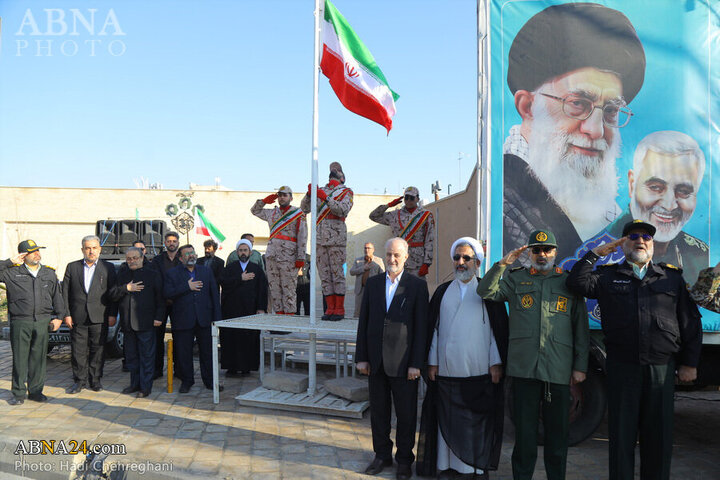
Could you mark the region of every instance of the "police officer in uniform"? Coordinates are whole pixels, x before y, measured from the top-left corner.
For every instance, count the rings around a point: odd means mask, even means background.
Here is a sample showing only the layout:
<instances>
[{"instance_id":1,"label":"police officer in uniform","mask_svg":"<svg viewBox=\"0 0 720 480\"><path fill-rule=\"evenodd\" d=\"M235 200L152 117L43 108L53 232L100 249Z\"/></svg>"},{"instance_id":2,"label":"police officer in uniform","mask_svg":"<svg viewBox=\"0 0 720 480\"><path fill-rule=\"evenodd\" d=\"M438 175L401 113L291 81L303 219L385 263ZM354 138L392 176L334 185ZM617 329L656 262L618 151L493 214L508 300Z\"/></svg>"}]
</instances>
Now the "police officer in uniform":
<instances>
[{"instance_id":1,"label":"police officer in uniform","mask_svg":"<svg viewBox=\"0 0 720 480\"><path fill-rule=\"evenodd\" d=\"M597 247L583 256L573 267L567 281L568 287L577 294L597 300L601 311L607 356L609 460L609 480L632 480L634 476L634 455L636 442L639 434L641 463L640 476L642 480L666 480L670 479L675 372L681 381L695 381L702 342L702 329L698 309L691 299L680 269L672 265L652 262L654 226L639 219L625 224L620 239ZM593 268L598 259L615 251L620 245L626 257L625 262Z\"/></svg>"},{"instance_id":2,"label":"police officer in uniform","mask_svg":"<svg viewBox=\"0 0 720 480\"><path fill-rule=\"evenodd\" d=\"M341 320L345 315L344 305L346 289L345 273L343 269L346 259L347 229L345 221L353 205L353 191L345 186L345 177L341 165L337 162L332 162L330 166L329 182L324 186L317 189L317 197L318 201L316 226L317 230L317 256L316 263L322 286L322 291L327 307L321 319L335 321ZM307 215L310 211L310 205L311 201L309 184L308 192L301 202L301 208Z\"/></svg>"},{"instance_id":3,"label":"police officer in uniform","mask_svg":"<svg viewBox=\"0 0 720 480\"><path fill-rule=\"evenodd\" d=\"M14 405L23 404L27 392L27 398L39 402L44 402L48 399L42 392L46 375L46 358L49 335L48 330L56 331L61 325L61 318L65 311L60 286L54 269L40 264L41 256L39 251L40 247L32 240L25 240L18 245L18 255L10 259L0 262L0 281L6 284L10 325L10 338L13 358L11 398L7 403Z\"/></svg>"},{"instance_id":4,"label":"police officer in uniform","mask_svg":"<svg viewBox=\"0 0 720 480\"><path fill-rule=\"evenodd\" d=\"M518 480L532 479L537 457L537 439L539 415L541 407L545 434L544 453L545 468L548 480L561 480L565 478L569 428L570 384L585 381L588 358L588 325L586 305L583 296L572 293L565 285L568 274L554 264L557 253L557 244L553 232L538 229L530 234L528 244L512 251L492 267L478 285L476 292L486 300L509 302L509 337L507 375L512 378L513 408L515 431L515 444L512 456L513 479ZM503 275L505 271L528 248L531 267L518 267Z\"/></svg>"},{"instance_id":5,"label":"police officer in uniform","mask_svg":"<svg viewBox=\"0 0 720 480\"><path fill-rule=\"evenodd\" d=\"M419 190L415 187L410 186L405 189L403 196L396 199L387 204L381 204L369 214L369 218L373 221L381 224L390 226L393 237L399 237L405 239L409 246L409 257L405 266L405 271L414 275L422 277L426 276L433 260L434 238L435 223L432 213L419 206ZM388 211L391 207L398 205L403 200L405 205L399 209Z\"/></svg>"},{"instance_id":6,"label":"police officer in uniform","mask_svg":"<svg viewBox=\"0 0 720 480\"><path fill-rule=\"evenodd\" d=\"M296 313L296 304L298 271L303 268L305 261L307 238L307 226L304 213L297 207L291 205L293 197L291 187L283 186L278 189L277 194L272 194L262 199L258 199L251 208L251 213L257 217L267 222L270 228L270 234L265 256L267 275L274 313L292 315ZM277 200L278 206L271 209L263 206L272 204Z\"/></svg>"}]
</instances>

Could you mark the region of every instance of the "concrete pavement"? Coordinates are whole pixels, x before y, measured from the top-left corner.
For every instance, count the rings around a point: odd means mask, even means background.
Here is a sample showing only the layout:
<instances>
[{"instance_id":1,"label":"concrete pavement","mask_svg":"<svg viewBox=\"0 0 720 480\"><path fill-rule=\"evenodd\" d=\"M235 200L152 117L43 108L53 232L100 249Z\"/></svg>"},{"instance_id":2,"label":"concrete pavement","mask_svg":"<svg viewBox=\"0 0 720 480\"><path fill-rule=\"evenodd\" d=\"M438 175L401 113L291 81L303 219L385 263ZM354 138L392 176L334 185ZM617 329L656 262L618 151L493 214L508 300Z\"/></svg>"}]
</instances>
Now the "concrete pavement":
<instances>
[{"instance_id":1,"label":"concrete pavement","mask_svg":"<svg viewBox=\"0 0 720 480\"><path fill-rule=\"evenodd\" d=\"M363 419L354 420L236 406L234 397L259 385L257 373L245 378L222 379L225 385L219 406L212 403L212 392L203 387L196 368L196 383L189 394L166 393L164 379L156 381L151 397L141 399L119 393L129 382L129 374L122 372L119 358L106 361L102 393L85 390L73 396L64 392L72 383L69 347L58 348L50 354L45 392L50 398L49 403L41 404L26 400L23 406L10 406L5 401L10 398L11 353L9 342L0 340L0 472L27 478L69 479L80 470L85 455L16 455L20 441L26 447L29 440L56 440L125 445L125 455L110 455L102 464L126 467L127 478L162 479L204 478L209 479L350 479L373 478L359 474L373 457L368 413ZM720 450L720 392L678 392L672 478L687 480L720 479L720 462L716 459ZM570 450L567 479L607 479L607 427L603 424L593 437ZM511 479L512 426L507 422L500 469L492 478ZM536 479L545 479L540 448ZM319 381L335 374L332 368L318 372ZM381 478L394 478L394 468L382 473Z\"/></svg>"}]
</instances>

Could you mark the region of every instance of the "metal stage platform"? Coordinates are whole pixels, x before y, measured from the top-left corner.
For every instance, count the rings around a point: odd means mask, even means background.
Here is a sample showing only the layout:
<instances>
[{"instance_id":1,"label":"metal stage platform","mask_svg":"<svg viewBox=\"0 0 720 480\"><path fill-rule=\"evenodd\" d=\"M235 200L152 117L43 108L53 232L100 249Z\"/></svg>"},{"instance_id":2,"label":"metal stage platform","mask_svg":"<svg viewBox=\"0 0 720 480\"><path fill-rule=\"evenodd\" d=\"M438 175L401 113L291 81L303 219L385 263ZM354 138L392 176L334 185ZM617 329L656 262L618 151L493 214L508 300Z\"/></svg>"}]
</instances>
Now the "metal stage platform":
<instances>
[{"instance_id":1,"label":"metal stage platform","mask_svg":"<svg viewBox=\"0 0 720 480\"><path fill-rule=\"evenodd\" d=\"M349 342L354 342L356 338L358 321L354 319L346 319L336 322L320 321L311 325L309 316L296 316L269 314L259 314L242 317L214 322L212 327L213 393L213 403L219 403L219 370L217 349L219 337L219 328L239 328L264 331L289 332L308 335L309 350L308 357L308 392L297 394L272 390L261 387L245 394L239 395L236 399L241 405L355 418L361 418L364 410L370 405L368 401L354 402L332 395L323 388L316 385L316 344L318 337L329 336L345 339ZM260 348L261 357L260 368L264 370L264 348ZM298 340L296 336L292 340Z\"/></svg>"}]
</instances>

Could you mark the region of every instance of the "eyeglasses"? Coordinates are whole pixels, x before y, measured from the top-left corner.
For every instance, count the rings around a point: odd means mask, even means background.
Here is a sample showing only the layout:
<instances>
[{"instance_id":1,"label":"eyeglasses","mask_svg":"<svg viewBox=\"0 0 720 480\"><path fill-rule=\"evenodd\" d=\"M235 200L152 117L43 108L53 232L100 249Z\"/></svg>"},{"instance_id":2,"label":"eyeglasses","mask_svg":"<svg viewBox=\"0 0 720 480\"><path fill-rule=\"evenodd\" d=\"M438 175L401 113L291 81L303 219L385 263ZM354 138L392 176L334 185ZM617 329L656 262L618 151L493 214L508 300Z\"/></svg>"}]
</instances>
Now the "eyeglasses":
<instances>
[{"instance_id":1,"label":"eyeglasses","mask_svg":"<svg viewBox=\"0 0 720 480\"><path fill-rule=\"evenodd\" d=\"M548 253L549 253L556 248L552 246L536 246L531 248L531 250L533 254L540 254L541 252Z\"/></svg>"},{"instance_id":2,"label":"eyeglasses","mask_svg":"<svg viewBox=\"0 0 720 480\"><path fill-rule=\"evenodd\" d=\"M604 124L611 127L621 128L627 125L634 114L626 105L625 100L618 100L612 101L602 106L594 105L591 100L571 94L564 97L559 97L544 93L539 93L544 96L562 102L563 106L563 113L567 116L571 118L583 121L587 119L591 116L595 109L601 109L603 113L602 119Z\"/></svg>"},{"instance_id":3,"label":"eyeglasses","mask_svg":"<svg viewBox=\"0 0 720 480\"><path fill-rule=\"evenodd\" d=\"M462 258L466 263L476 259L476 257L467 255L463 255L455 254L452 258L453 258L453 260L457 262L458 261Z\"/></svg>"},{"instance_id":4,"label":"eyeglasses","mask_svg":"<svg viewBox=\"0 0 720 480\"><path fill-rule=\"evenodd\" d=\"M404 199L407 200L415 200L417 198L416 196L407 194L408 195L404 195Z\"/></svg>"},{"instance_id":5,"label":"eyeglasses","mask_svg":"<svg viewBox=\"0 0 720 480\"><path fill-rule=\"evenodd\" d=\"M649 234L645 233L642 234L638 233L632 233L628 235L628 238L633 241L637 241L641 236L643 240L648 241L652 240L653 236Z\"/></svg>"}]
</instances>

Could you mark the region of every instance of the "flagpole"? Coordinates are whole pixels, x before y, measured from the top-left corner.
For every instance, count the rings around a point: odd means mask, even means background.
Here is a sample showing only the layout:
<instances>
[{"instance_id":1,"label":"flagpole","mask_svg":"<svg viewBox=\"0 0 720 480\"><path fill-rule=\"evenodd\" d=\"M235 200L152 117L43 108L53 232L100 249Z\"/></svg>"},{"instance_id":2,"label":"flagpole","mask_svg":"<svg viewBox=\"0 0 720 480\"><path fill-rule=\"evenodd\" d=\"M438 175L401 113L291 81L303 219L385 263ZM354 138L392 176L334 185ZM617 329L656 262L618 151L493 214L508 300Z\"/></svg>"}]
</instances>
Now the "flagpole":
<instances>
[{"instance_id":1,"label":"flagpole","mask_svg":"<svg viewBox=\"0 0 720 480\"><path fill-rule=\"evenodd\" d=\"M491 181L490 148L489 85L489 6L487 0L477 0L477 73L478 143L477 157L478 161L477 168L480 175L478 182L477 198L479 210L479 214L477 220L478 238L485 243L487 259L491 254ZM483 267L485 274L492 263L485 260Z\"/></svg>"},{"instance_id":2,"label":"flagpole","mask_svg":"<svg viewBox=\"0 0 720 480\"><path fill-rule=\"evenodd\" d=\"M313 115L312 138L311 183L311 213L310 217L311 229L311 261L309 266L310 284L310 325L316 325L316 271L317 259L316 255L317 251L317 196L318 174L318 142L319 108L318 96L319 88L320 24L320 0L315 0L314 23L314 51L313 74ZM308 396L314 395L316 388L316 334L310 333L310 339L308 365Z\"/></svg>"}]
</instances>

